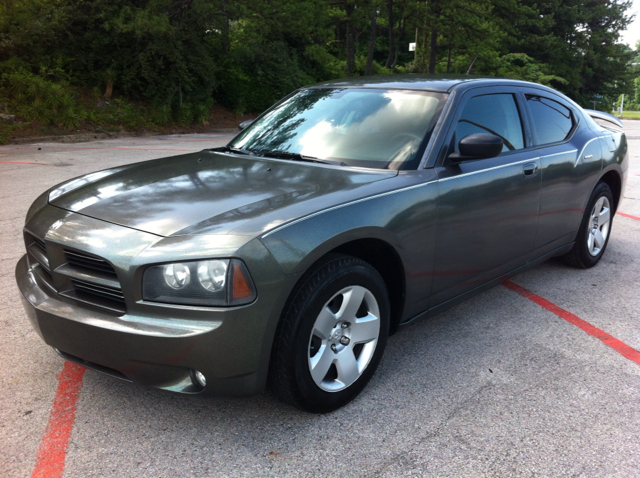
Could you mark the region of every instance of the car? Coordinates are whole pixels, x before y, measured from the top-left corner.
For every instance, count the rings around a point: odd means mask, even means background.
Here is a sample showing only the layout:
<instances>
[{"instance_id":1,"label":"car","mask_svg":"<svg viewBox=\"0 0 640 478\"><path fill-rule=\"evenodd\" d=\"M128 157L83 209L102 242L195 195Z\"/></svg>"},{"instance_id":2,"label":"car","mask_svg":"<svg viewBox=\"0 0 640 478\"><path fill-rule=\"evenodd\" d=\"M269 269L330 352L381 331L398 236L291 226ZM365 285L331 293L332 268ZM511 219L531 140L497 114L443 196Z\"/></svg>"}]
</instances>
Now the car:
<instances>
[{"instance_id":1,"label":"car","mask_svg":"<svg viewBox=\"0 0 640 478\"><path fill-rule=\"evenodd\" d=\"M260 393L268 386L281 400L312 413L327 413L347 404L364 389L379 365L387 340L400 326L444 310L556 255L577 268L591 268L604 256L614 216L624 190L629 161L626 139L619 121L597 112L587 112L556 90L537 84L507 79L408 75L391 75L331 81L298 89L249 123L226 146L99 171L56 185L37 198L27 213L24 234L26 253L17 263L16 278L29 320L42 339L66 359L134 384L185 394L243 396Z\"/></svg>"}]
</instances>

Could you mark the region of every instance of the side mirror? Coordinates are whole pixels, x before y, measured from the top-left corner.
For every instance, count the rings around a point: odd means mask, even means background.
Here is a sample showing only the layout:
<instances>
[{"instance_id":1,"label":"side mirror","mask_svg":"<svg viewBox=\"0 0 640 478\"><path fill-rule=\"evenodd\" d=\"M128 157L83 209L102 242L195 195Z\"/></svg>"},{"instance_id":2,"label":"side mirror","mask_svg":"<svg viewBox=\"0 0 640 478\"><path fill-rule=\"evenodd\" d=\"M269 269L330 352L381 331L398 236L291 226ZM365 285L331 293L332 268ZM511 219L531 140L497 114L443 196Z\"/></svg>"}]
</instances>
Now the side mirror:
<instances>
[{"instance_id":1,"label":"side mirror","mask_svg":"<svg viewBox=\"0 0 640 478\"><path fill-rule=\"evenodd\" d=\"M458 162L466 160L483 159L494 157L499 155L503 150L503 139L495 135L484 133L477 133L468 135L461 139L459 143L459 149L460 153L453 153L448 157L453 161Z\"/></svg>"},{"instance_id":2,"label":"side mirror","mask_svg":"<svg viewBox=\"0 0 640 478\"><path fill-rule=\"evenodd\" d=\"M245 129L251 124L252 124L254 120L252 119L247 120L242 122L238 125L239 131L243 131Z\"/></svg>"}]
</instances>

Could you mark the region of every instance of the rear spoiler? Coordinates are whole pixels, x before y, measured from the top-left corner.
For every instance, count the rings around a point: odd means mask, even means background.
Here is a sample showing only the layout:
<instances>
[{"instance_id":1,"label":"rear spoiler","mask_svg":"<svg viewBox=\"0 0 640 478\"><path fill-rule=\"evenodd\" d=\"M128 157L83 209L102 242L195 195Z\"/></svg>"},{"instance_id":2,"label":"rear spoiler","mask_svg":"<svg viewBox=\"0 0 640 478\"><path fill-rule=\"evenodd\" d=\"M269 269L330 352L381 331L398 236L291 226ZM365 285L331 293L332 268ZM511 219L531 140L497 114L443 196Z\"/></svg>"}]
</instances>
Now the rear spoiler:
<instances>
[{"instance_id":1,"label":"rear spoiler","mask_svg":"<svg viewBox=\"0 0 640 478\"><path fill-rule=\"evenodd\" d=\"M615 116L611 114L595 110L585 109L583 110L594 119L597 119L612 123L618 128L622 129L624 128L623 124L620 119Z\"/></svg>"}]
</instances>

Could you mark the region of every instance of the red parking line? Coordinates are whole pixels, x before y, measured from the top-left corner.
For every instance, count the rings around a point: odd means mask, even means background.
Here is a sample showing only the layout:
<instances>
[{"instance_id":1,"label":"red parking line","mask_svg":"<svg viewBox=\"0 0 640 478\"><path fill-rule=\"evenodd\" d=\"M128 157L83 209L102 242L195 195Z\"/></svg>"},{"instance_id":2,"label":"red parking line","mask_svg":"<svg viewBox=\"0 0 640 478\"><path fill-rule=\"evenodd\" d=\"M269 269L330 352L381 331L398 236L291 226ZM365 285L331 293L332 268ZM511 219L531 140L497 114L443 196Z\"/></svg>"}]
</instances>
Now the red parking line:
<instances>
[{"instance_id":1,"label":"red parking line","mask_svg":"<svg viewBox=\"0 0 640 478\"><path fill-rule=\"evenodd\" d=\"M69 440L73 427L78 397L82 384L82 380L86 367L67 361L58 377L58 387L46 430L41 442L37 457L37 461L32 474L32 478L57 478L62 477Z\"/></svg>"},{"instance_id":2,"label":"red parking line","mask_svg":"<svg viewBox=\"0 0 640 478\"><path fill-rule=\"evenodd\" d=\"M635 216L624 213L618 211L616 214L629 218L637 220L640 220L640 217Z\"/></svg>"},{"instance_id":3,"label":"red parking line","mask_svg":"<svg viewBox=\"0 0 640 478\"><path fill-rule=\"evenodd\" d=\"M628 359L640 365L640 352L612 336L594 326L573 314L563 309L549 301L537 295L523 287L509 280L502 283L507 288L516 292L522 296L532 301L586 332L588 334L596 338Z\"/></svg>"}]
</instances>

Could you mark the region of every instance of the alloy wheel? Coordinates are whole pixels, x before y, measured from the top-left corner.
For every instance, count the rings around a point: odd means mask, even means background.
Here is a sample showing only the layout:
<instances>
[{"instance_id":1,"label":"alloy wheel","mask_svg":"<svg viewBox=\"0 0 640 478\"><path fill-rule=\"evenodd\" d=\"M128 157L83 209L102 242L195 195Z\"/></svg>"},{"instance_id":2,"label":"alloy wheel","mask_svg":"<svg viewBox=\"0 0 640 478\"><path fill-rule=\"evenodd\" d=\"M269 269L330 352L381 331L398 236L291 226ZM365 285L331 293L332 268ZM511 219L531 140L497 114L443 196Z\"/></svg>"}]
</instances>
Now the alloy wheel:
<instances>
[{"instance_id":1,"label":"alloy wheel","mask_svg":"<svg viewBox=\"0 0 640 478\"><path fill-rule=\"evenodd\" d=\"M607 197L601 196L596 202L591 212L589 226L587 230L587 242L588 250L591 256L597 256L605 245L609 232L611 215L610 204Z\"/></svg>"},{"instance_id":2,"label":"alloy wheel","mask_svg":"<svg viewBox=\"0 0 640 478\"><path fill-rule=\"evenodd\" d=\"M372 292L361 286L350 286L339 291L324 305L314 323L309 341L309 353L308 364L312 379L322 390L329 392L337 392L350 386L361 376L374 355L380 332L380 312L378 304Z\"/></svg>"}]
</instances>

